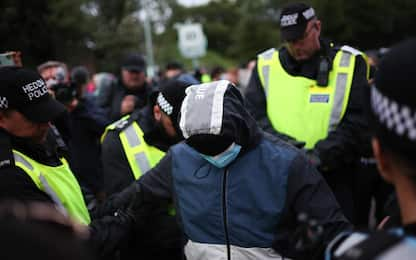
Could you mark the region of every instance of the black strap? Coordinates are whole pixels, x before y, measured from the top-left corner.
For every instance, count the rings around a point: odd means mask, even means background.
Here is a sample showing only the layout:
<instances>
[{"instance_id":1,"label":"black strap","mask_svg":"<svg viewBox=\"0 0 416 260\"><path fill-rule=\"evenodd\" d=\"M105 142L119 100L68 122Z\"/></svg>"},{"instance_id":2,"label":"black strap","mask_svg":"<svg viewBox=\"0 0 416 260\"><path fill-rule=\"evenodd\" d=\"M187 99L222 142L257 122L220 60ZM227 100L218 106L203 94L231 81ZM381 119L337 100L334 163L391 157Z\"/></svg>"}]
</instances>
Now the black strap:
<instances>
[{"instance_id":1,"label":"black strap","mask_svg":"<svg viewBox=\"0 0 416 260\"><path fill-rule=\"evenodd\" d=\"M7 168L12 166L15 165L13 153L12 149L11 140L9 135L3 131L0 131L0 169Z\"/></svg>"},{"instance_id":2,"label":"black strap","mask_svg":"<svg viewBox=\"0 0 416 260\"><path fill-rule=\"evenodd\" d=\"M403 239L403 236L399 236L386 231L379 231L372 234L366 239L348 250L338 259L343 260L367 260L374 259L388 249L397 244Z\"/></svg>"}]
</instances>

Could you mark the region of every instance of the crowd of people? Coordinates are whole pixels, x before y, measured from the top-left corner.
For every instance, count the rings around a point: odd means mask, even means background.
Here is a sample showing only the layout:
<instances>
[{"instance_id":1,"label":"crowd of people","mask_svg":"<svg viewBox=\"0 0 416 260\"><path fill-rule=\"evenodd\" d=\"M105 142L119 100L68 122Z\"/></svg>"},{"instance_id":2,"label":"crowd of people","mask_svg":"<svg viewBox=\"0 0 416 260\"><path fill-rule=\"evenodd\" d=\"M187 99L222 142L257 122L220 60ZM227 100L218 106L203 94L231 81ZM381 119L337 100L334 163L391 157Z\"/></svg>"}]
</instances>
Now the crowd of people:
<instances>
[{"instance_id":1,"label":"crowd of people","mask_svg":"<svg viewBox=\"0 0 416 260\"><path fill-rule=\"evenodd\" d=\"M416 150L416 94L412 77L416 71L416 39L408 39L390 48L364 52L347 45L339 45L321 36L322 24L312 6L302 3L284 5L279 17L282 46L263 51L243 69L215 67L210 74L203 71L187 72L179 62L169 62L155 78L147 78L145 57L137 53L128 53L121 61L119 74L99 73L92 76L85 66L68 67L63 61L48 61L39 65L36 71L25 68L22 61L0 64L0 229L3 235L3 259L23 259L32 256L48 259L199 259L412 259L416 252L416 167L413 154Z\"/></svg>"}]
</instances>

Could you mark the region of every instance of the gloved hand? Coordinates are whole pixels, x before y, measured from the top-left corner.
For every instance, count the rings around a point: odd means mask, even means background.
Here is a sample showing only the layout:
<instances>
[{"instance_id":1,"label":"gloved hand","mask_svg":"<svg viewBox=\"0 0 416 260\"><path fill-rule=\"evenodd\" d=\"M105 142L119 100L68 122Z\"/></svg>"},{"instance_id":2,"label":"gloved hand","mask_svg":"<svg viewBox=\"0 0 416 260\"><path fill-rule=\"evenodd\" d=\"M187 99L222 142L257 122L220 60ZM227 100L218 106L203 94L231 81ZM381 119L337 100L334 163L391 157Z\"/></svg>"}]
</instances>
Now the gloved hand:
<instances>
[{"instance_id":1,"label":"gloved hand","mask_svg":"<svg viewBox=\"0 0 416 260\"><path fill-rule=\"evenodd\" d=\"M93 246L97 252L101 259L108 259L115 253L117 249L130 235L134 228L135 224L140 221L140 214L137 213L141 205L141 199L140 186L137 181L135 181L121 192L110 197L109 200L100 205L94 213L93 220L90 224L91 240Z\"/></svg>"},{"instance_id":2,"label":"gloved hand","mask_svg":"<svg viewBox=\"0 0 416 260\"><path fill-rule=\"evenodd\" d=\"M140 190L140 186L136 180L126 188L120 192L111 196L111 197L91 211L90 213L93 218L99 218L105 216L112 215L119 210L124 211L128 210L132 212L141 203L139 194Z\"/></svg>"},{"instance_id":3,"label":"gloved hand","mask_svg":"<svg viewBox=\"0 0 416 260\"><path fill-rule=\"evenodd\" d=\"M305 256L298 259L320 259L320 255L322 252L322 244L321 242L323 237L324 231L323 227L314 219L309 217L306 213L300 213L297 217L297 227L295 231L291 237L291 244L294 245L295 252L300 256Z\"/></svg>"}]
</instances>

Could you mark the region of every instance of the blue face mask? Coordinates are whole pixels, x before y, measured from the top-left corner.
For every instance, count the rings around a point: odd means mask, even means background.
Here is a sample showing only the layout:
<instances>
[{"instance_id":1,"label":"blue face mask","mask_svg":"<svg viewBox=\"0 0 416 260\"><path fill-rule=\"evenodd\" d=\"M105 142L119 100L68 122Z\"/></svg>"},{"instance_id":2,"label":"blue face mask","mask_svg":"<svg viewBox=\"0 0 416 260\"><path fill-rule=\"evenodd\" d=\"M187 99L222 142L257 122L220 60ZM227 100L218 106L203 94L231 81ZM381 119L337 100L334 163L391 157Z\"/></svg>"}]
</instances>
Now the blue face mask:
<instances>
[{"instance_id":1,"label":"blue face mask","mask_svg":"<svg viewBox=\"0 0 416 260\"><path fill-rule=\"evenodd\" d=\"M218 168L223 168L225 167L233 161L238 155L241 149L241 146L237 144L233 143L225 150L225 151L215 156L210 156L202 154L201 155L201 156L213 165L217 167Z\"/></svg>"}]
</instances>

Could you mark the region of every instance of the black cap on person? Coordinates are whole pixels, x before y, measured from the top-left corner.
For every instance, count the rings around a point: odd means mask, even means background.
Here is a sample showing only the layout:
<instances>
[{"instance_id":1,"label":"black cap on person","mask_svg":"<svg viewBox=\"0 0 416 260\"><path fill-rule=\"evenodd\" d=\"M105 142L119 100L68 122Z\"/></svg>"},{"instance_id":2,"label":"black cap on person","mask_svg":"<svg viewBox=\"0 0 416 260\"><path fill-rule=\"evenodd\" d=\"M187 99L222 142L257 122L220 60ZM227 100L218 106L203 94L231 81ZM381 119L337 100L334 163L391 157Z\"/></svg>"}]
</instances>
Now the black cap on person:
<instances>
[{"instance_id":1,"label":"black cap on person","mask_svg":"<svg viewBox=\"0 0 416 260\"><path fill-rule=\"evenodd\" d=\"M146 69L146 64L144 59L143 56L137 53L129 53L131 54L127 54L123 61L121 65L121 68L129 71L138 72L144 72Z\"/></svg>"},{"instance_id":2,"label":"black cap on person","mask_svg":"<svg viewBox=\"0 0 416 260\"><path fill-rule=\"evenodd\" d=\"M315 17L316 17L314 9L310 6L303 3L292 3L283 7L280 17L280 26L281 38L285 41L293 41L298 39L302 37L309 21Z\"/></svg>"},{"instance_id":3,"label":"black cap on person","mask_svg":"<svg viewBox=\"0 0 416 260\"><path fill-rule=\"evenodd\" d=\"M382 143L390 149L413 161L415 160L416 144L416 86L414 76L416 73L416 37L393 46L387 54L381 60L375 76L375 84L371 87L370 102L370 113L372 120L372 125L376 135Z\"/></svg>"},{"instance_id":4,"label":"black cap on person","mask_svg":"<svg viewBox=\"0 0 416 260\"><path fill-rule=\"evenodd\" d=\"M48 89L45 82L40 75L36 72L19 67L12 66L0 67L0 109L3 110L10 108L11 109L15 109L22 113L26 118L33 122L43 123L51 121L65 111L65 107L57 101L48 93Z\"/></svg>"}]
</instances>

